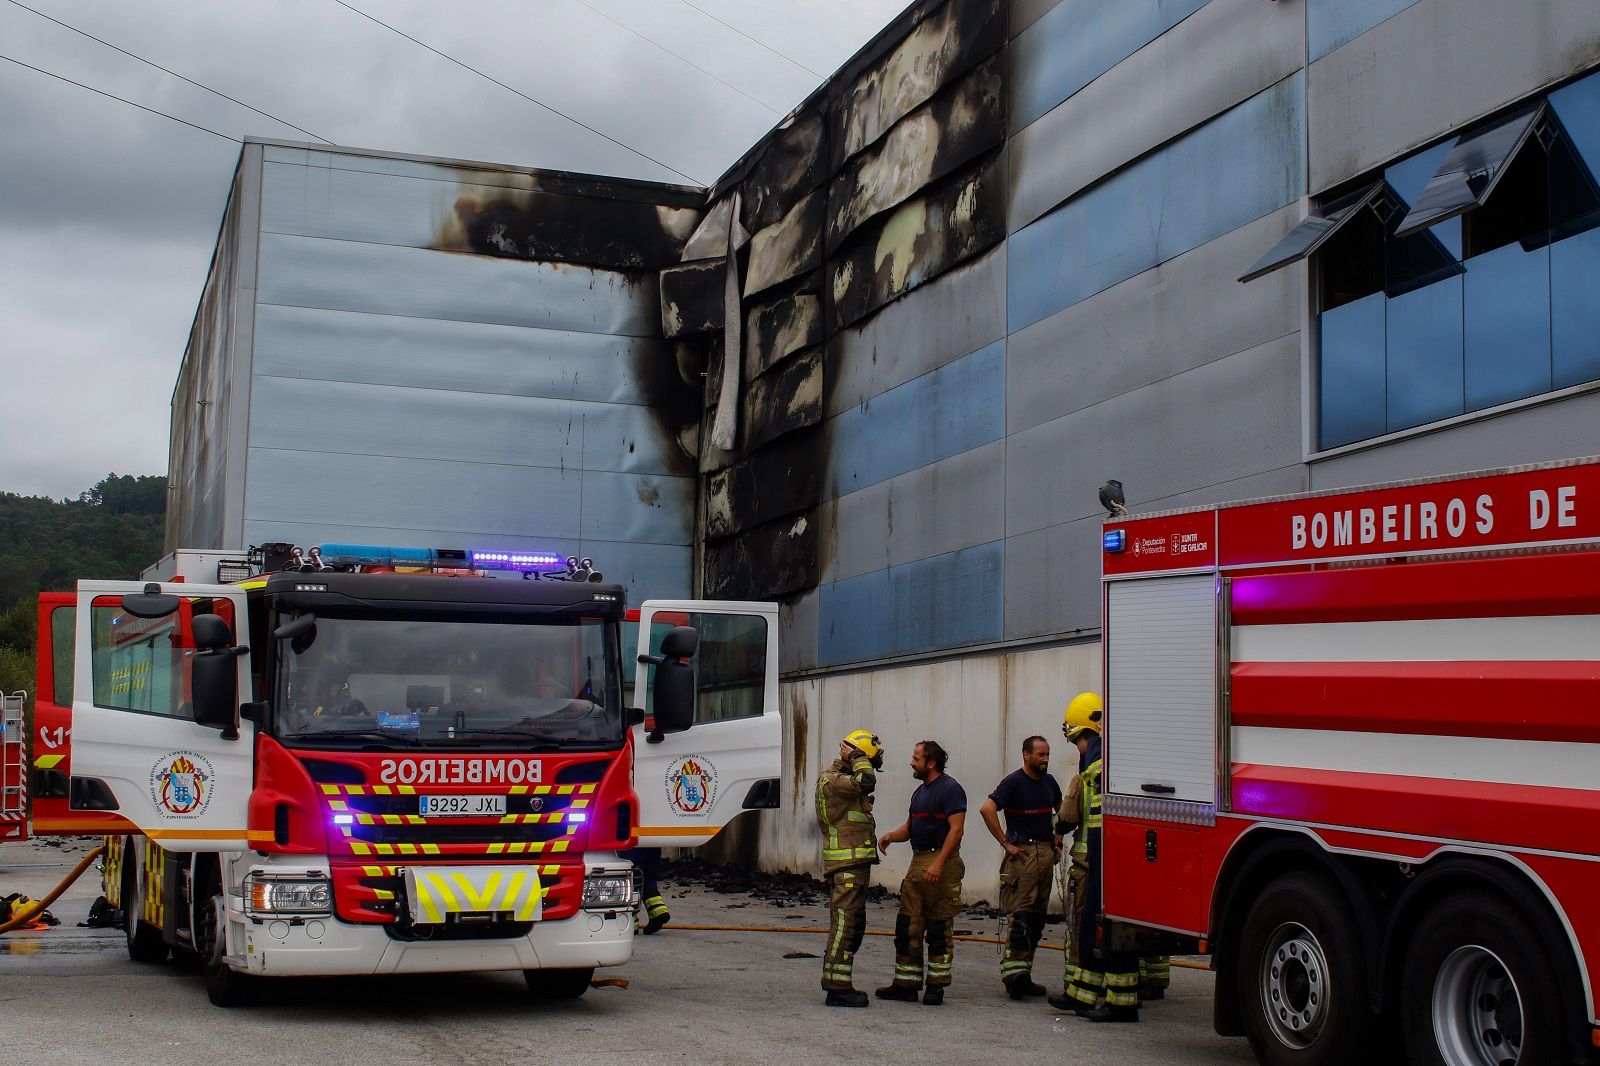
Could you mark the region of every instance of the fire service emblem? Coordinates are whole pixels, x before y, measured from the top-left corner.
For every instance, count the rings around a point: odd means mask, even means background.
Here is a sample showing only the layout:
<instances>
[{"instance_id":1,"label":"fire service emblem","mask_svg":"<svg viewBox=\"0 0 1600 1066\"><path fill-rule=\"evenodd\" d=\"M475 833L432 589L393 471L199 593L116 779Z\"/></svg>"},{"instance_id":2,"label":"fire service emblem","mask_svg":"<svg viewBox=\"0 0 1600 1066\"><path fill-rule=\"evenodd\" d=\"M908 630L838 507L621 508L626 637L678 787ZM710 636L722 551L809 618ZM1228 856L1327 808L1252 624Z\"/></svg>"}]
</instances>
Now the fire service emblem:
<instances>
[{"instance_id":1,"label":"fire service emblem","mask_svg":"<svg viewBox=\"0 0 1600 1066\"><path fill-rule=\"evenodd\" d=\"M157 761L150 774L150 792L158 813L172 818L196 818L202 815L208 805L213 788L214 774L208 761L197 753L187 751L173 752Z\"/></svg>"},{"instance_id":2,"label":"fire service emblem","mask_svg":"<svg viewBox=\"0 0 1600 1066\"><path fill-rule=\"evenodd\" d=\"M698 814L708 809L714 799L716 787L716 773L714 765L702 756L686 756L672 762L667 771L665 783L669 803L675 814L686 816Z\"/></svg>"}]
</instances>

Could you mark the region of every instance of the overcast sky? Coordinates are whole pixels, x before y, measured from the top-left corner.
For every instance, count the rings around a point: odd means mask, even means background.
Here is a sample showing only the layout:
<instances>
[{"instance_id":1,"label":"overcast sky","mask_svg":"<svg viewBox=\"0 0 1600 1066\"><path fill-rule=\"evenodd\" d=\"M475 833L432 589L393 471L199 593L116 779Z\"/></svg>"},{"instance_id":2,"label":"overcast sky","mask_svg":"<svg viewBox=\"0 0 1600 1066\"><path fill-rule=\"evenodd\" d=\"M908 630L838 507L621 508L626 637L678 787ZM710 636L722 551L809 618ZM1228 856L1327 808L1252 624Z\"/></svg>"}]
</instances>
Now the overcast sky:
<instances>
[{"instance_id":1,"label":"overcast sky","mask_svg":"<svg viewBox=\"0 0 1600 1066\"><path fill-rule=\"evenodd\" d=\"M227 135L309 140L306 134L213 95L40 17L20 3L340 145L671 181L710 182L906 5L902 0L346 0L180 0L0 0L0 54ZM0 491L72 497L107 474L165 474L171 393L217 232L239 147L234 143L0 60ZM666 170L361 17L353 6L667 165Z\"/></svg>"}]
</instances>

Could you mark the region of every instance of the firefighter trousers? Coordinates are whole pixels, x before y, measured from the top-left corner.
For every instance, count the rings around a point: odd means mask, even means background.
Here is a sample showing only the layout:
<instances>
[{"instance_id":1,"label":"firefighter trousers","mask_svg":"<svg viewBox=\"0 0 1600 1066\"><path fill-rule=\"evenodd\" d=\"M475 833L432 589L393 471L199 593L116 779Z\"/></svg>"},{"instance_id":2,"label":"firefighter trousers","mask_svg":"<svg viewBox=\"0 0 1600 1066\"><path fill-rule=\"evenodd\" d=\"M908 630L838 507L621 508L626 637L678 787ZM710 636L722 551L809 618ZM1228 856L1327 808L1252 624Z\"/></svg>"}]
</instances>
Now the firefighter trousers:
<instances>
[{"instance_id":1,"label":"firefighter trousers","mask_svg":"<svg viewBox=\"0 0 1600 1066\"><path fill-rule=\"evenodd\" d=\"M1001 964L1002 981L1009 985L1012 981L1031 981L1031 971L1038 944L1043 935L1053 878L1055 855L1053 844L1049 842L1027 842L1016 845L1023 851L1018 857L1006 855L1001 865L999 904L1008 921L1008 936Z\"/></svg>"},{"instance_id":2,"label":"firefighter trousers","mask_svg":"<svg viewBox=\"0 0 1600 1066\"><path fill-rule=\"evenodd\" d=\"M1139 988L1144 989L1157 989L1164 990L1170 986L1170 957L1163 955L1158 956L1144 956L1139 959L1138 969L1139 977Z\"/></svg>"},{"instance_id":3,"label":"firefighter trousers","mask_svg":"<svg viewBox=\"0 0 1600 1066\"><path fill-rule=\"evenodd\" d=\"M1138 1017L1139 960L1136 955L1123 952L1111 952L1099 943L1097 937L1101 907L1098 878L1092 869L1087 869L1079 882L1082 909L1074 933L1074 944L1077 961L1064 994L1084 1007L1093 1007L1103 998L1105 1005L1115 1012Z\"/></svg>"},{"instance_id":4,"label":"firefighter trousers","mask_svg":"<svg viewBox=\"0 0 1600 1066\"><path fill-rule=\"evenodd\" d=\"M853 960L864 938L866 923L866 891L870 874L870 866L862 865L837 870L828 875L829 895L829 922L828 941L824 957L822 987L832 992L853 989Z\"/></svg>"},{"instance_id":5,"label":"firefighter trousers","mask_svg":"<svg viewBox=\"0 0 1600 1066\"><path fill-rule=\"evenodd\" d=\"M926 985L930 988L941 988L951 984L953 957L953 920L960 910L961 881L964 875L964 865L959 855L952 855L945 864L938 880L930 884L923 878L937 853L929 851L915 853L900 890L900 907L895 930L896 959L893 985L918 989L924 985L924 940L927 948Z\"/></svg>"}]
</instances>

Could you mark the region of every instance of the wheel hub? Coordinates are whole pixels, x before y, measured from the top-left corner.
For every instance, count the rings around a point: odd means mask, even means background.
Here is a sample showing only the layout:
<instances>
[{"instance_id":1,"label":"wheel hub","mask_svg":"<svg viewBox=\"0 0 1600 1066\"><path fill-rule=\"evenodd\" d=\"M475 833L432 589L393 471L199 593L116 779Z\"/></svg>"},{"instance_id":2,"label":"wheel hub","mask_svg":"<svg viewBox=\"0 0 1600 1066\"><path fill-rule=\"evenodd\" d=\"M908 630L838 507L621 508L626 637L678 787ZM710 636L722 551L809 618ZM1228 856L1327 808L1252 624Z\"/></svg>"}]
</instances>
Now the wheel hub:
<instances>
[{"instance_id":1,"label":"wheel hub","mask_svg":"<svg viewBox=\"0 0 1600 1066\"><path fill-rule=\"evenodd\" d=\"M1318 1039L1329 1015L1329 979L1326 955L1315 935L1303 925L1291 922L1279 926L1268 938L1261 962L1260 989L1265 1017L1274 1036L1285 1046L1298 1050L1311 1046Z\"/></svg>"},{"instance_id":2,"label":"wheel hub","mask_svg":"<svg viewBox=\"0 0 1600 1066\"><path fill-rule=\"evenodd\" d=\"M1475 944L1459 947L1443 960L1435 980L1432 1001L1432 1020L1436 1040L1446 1066L1516 1066L1521 1059L1524 1015L1519 990L1503 962L1493 951Z\"/></svg>"}]
</instances>

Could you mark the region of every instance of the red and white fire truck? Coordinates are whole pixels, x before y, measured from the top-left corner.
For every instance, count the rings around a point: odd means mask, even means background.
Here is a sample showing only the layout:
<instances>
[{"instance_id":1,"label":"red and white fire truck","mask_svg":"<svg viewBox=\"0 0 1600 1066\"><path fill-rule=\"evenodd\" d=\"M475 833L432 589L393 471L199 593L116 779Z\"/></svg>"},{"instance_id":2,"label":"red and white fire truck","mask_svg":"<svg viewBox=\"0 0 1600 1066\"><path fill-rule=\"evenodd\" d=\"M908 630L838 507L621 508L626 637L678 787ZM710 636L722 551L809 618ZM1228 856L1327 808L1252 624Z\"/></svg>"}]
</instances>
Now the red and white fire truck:
<instances>
[{"instance_id":1,"label":"red and white fire truck","mask_svg":"<svg viewBox=\"0 0 1600 1066\"><path fill-rule=\"evenodd\" d=\"M1600 941L1600 460L1585 460L1110 520L1103 527L1104 664L1107 704L1103 937L1122 950L1210 952L1216 967L1215 1025L1220 1034L1247 1034L1259 1059L1270 1064L1351 1063L1404 1044L1413 1065L1499 1066L1596 1061Z\"/></svg>"},{"instance_id":2,"label":"red and white fire truck","mask_svg":"<svg viewBox=\"0 0 1600 1066\"><path fill-rule=\"evenodd\" d=\"M187 550L166 558L144 582L80 581L78 593L41 595L32 814L35 833L108 835L104 891L123 910L130 956L160 962L171 952L198 957L213 1003L245 1002L261 977L521 969L536 996L581 996L594 970L630 958L636 885L622 848L703 844L744 809L776 806L780 758L776 605L726 601L648 601L626 613L625 591L577 561L530 553L325 546L312 553L273 544L247 558ZM625 612L636 625L637 646L622 647Z\"/></svg>"}]
</instances>

